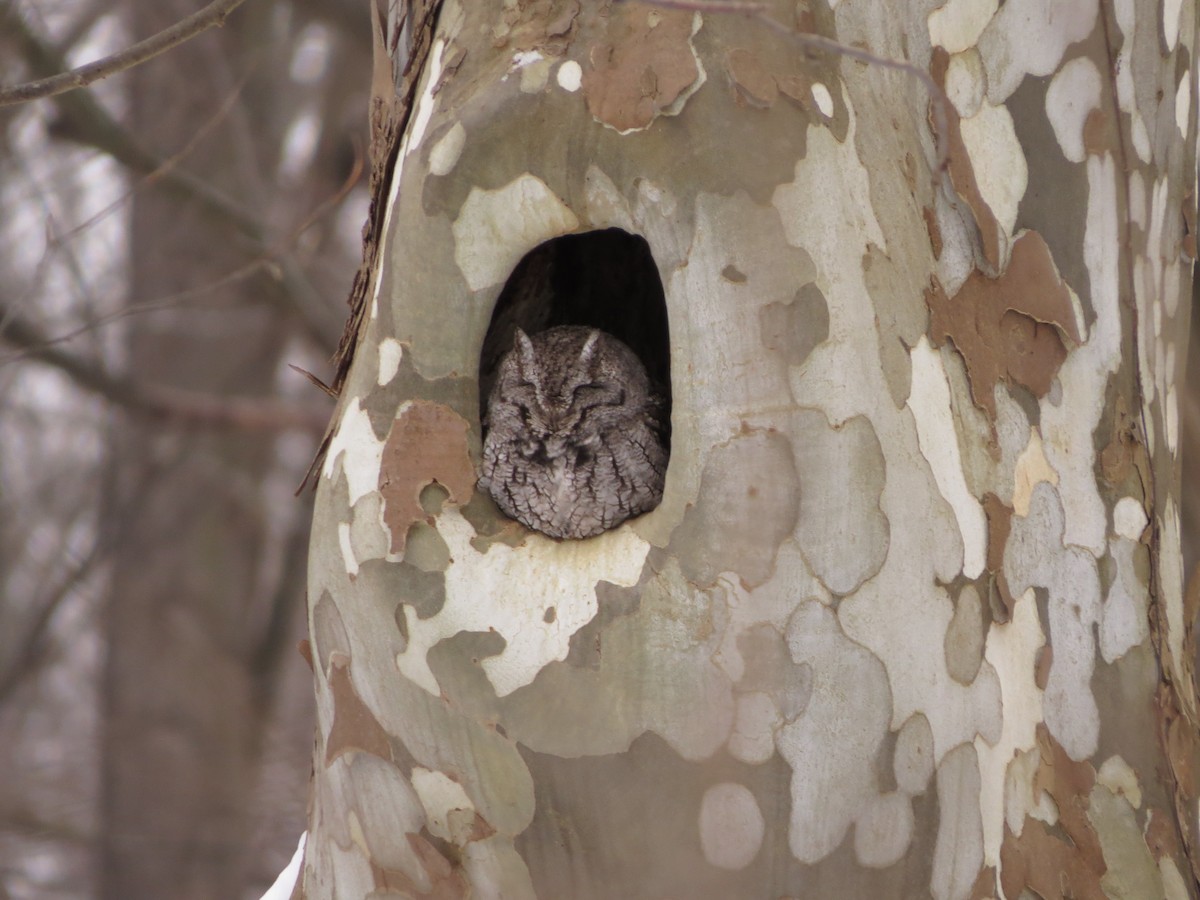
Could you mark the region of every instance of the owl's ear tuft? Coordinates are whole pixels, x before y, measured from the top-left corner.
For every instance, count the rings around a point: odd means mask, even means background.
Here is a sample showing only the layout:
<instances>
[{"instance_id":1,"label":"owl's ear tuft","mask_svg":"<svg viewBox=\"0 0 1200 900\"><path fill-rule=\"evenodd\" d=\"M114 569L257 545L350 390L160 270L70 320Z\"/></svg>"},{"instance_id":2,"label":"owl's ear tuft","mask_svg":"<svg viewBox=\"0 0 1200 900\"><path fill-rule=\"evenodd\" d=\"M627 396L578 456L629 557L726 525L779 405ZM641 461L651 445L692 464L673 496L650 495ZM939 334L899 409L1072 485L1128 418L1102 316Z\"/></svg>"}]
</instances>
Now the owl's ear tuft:
<instances>
[{"instance_id":1,"label":"owl's ear tuft","mask_svg":"<svg viewBox=\"0 0 1200 900\"><path fill-rule=\"evenodd\" d=\"M593 329L584 343L580 352L579 359L580 364L585 367L589 367L594 357L601 333L599 330Z\"/></svg>"},{"instance_id":2,"label":"owl's ear tuft","mask_svg":"<svg viewBox=\"0 0 1200 900\"><path fill-rule=\"evenodd\" d=\"M537 366L535 349L530 338L521 328L517 327L515 331L514 347L518 352L518 357L522 374L528 378L536 371Z\"/></svg>"}]
</instances>

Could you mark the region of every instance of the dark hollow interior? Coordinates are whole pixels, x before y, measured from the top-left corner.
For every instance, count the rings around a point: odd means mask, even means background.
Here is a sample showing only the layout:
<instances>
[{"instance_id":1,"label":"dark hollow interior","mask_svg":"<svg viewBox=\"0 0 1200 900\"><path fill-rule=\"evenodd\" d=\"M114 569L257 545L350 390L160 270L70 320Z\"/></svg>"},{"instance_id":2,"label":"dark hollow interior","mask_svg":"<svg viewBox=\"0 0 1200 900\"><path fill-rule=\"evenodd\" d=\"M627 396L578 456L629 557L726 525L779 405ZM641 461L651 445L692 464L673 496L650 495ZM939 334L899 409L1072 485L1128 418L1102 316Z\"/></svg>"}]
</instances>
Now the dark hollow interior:
<instances>
[{"instance_id":1,"label":"dark hollow interior","mask_svg":"<svg viewBox=\"0 0 1200 900\"><path fill-rule=\"evenodd\" d=\"M667 400L669 417L671 395L668 321L663 286L649 246L644 238L615 228L560 237L544 242L525 255L509 277L497 301L480 356L480 400L482 417L500 359L512 348L517 326L530 335L560 325L584 325L602 329L626 343L641 359L653 381Z\"/></svg>"}]
</instances>

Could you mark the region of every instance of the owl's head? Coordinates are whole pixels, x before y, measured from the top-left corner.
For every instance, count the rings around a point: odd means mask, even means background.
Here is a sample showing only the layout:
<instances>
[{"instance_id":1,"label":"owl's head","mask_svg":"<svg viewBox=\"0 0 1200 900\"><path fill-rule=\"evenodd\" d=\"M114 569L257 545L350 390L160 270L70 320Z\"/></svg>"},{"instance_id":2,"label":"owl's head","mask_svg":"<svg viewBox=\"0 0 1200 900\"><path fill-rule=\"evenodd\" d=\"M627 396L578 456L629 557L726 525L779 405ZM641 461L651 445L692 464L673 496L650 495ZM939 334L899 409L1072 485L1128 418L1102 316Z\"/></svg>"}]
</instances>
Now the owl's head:
<instances>
[{"instance_id":1,"label":"owl's head","mask_svg":"<svg viewBox=\"0 0 1200 900\"><path fill-rule=\"evenodd\" d=\"M566 446L595 444L606 430L617 426L644 403L648 388L644 367L634 353L619 340L600 330L576 326L561 326L530 336L517 329L513 349L502 362L489 410L495 415L497 402L513 406L529 436L547 455L554 456Z\"/></svg>"}]
</instances>

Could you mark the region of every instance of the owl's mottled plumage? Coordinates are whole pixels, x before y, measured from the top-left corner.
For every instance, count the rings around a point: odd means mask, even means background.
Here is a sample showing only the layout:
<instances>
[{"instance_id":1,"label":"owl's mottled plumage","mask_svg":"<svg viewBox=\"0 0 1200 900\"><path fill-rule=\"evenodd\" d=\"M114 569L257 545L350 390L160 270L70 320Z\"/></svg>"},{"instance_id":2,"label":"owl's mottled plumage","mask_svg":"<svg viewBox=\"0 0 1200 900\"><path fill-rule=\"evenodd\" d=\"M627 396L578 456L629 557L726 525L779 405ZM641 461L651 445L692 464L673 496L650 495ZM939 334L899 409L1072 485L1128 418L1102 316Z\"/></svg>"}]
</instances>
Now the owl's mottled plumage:
<instances>
[{"instance_id":1,"label":"owl's mottled plumage","mask_svg":"<svg viewBox=\"0 0 1200 900\"><path fill-rule=\"evenodd\" d=\"M557 538L591 537L656 507L660 502L666 465L664 402L652 389L641 361L622 341L600 330L576 326L559 326L528 337L518 329L513 349L502 358L487 405L481 487L487 490L503 512L532 529Z\"/></svg>"}]
</instances>

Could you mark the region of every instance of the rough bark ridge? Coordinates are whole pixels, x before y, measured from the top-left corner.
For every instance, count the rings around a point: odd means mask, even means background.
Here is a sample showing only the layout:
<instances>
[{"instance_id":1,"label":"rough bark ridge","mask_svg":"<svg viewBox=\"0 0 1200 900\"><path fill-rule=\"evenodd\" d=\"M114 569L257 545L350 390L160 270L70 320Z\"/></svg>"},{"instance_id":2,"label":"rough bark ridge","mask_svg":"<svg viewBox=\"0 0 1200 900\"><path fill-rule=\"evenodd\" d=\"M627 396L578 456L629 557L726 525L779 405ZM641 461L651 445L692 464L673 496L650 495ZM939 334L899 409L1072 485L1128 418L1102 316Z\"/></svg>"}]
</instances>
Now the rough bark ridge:
<instances>
[{"instance_id":1,"label":"rough bark ridge","mask_svg":"<svg viewBox=\"0 0 1200 900\"><path fill-rule=\"evenodd\" d=\"M503 6L446 4L396 160L371 295L319 480L310 566L311 622L321 724L304 890L313 898L377 895L528 898L801 897L1195 897L1196 705L1178 539L1176 380L1183 364L1195 207L1195 8L1184 3L1153 10L1079 0L1065 10L1039 2L841 3L797 17L793 4L771 4L775 19L926 69L947 91L948 178L939 181L927 91L915 78L832 56L806 58L786 36L752 19L695 10L544 0ZM645 237L661 275L671 335L672 449L662 506L594 540L555 542L506 521L478 490L480 351L506 280L530 250L561 235L615 227Z\"/></svg>"}]
</instances>

